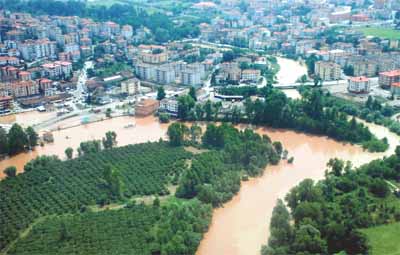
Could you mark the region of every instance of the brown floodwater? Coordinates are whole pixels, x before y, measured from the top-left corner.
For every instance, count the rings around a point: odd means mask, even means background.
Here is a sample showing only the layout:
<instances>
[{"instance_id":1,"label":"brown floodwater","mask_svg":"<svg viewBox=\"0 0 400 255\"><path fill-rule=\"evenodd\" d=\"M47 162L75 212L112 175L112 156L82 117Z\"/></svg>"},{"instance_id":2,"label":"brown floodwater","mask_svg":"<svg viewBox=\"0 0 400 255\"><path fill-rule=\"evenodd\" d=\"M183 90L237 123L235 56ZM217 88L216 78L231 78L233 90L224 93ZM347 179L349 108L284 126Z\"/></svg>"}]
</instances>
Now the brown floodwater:
<instances>
[{"instance_id":1,"label":"brown floodwater","mask_svg":"<svg viewBox=\"0 0 400 255\"><path fill-rule=\"evenodd\" d=\"M273 208L278 198L284 198L285 194L293 187L306 178L317 180L322 179L329 159L336 157L351 161L357 166L383 156L392 154L399 143L399 137L389 132L384 127L368 124L371 130L379 137L388 137L390 144L390 148L387 152L374 154L363 151L359 146L345 145L325 137L313 136L286 130L277 130L258 128L257 132L261 134L268 134L272 140L277 140L282 142L284 146L289 152L289 157L294 156L294 164L283 162L276 166L268 166L262 177L256 178L243 182L239 193L229 202L222 207L214 210L212 221L209 230L205 235L196 254L201 255L253 255L260 254L261 246L267 243L269 232L268 228Z\"/></svg>"},{"instance_id":2,"label":"brown floodwater","mask_svg":"<svg viewBox=\"0 0 400 255\"><path fill-rule=\"evenodd\" d=\"M160 138L165 138L167 128L168 124L160 124L155 117L138 118L130 117L116 117L118 118L109 119L99 122L92 123L71 128L64 129L53 132L54 139L54 143L48 144L43 147L38 146L34 151L19 154L1 161L0 162L0 179L4 178L3 169L9 166L17 166L18 172L22 172L25 164L39 155L56 155L63 159L66 157L64 152L67 147L71 147L76 151L79 146L80 142L96 139L101 139L107 131L115 131L117 134L117 138L118 146L137 143L141 143L149 141L156 141ZM78 123L77 119L71 118L72 124ZM133 127L126 128L126 125L135 124L135 126Z\"/></svg>"},{"instance_id":3,"label":"brown floodwater","mask_svg":"<svg viewBox=\"0 0 400 255\"><path fill-rule=\"evenodd\" d=\"M294 164L283 162L276 166L268 166L261 177L252 179L243 183L239 193L229 202L222 207L214 210L212 221L209 231L205 234L196 255L258 255L262 245L266 243L269 235L268 227L273 208L278 198L283 198L287 192L305 178L310 178L317 180L323 178L328 160L335 157L350 160L357 166L383 156L392 154L400 138L383 127L371 124L367 124L373 133L380 138L387 137L390 143L390 149L384 153L369 153L364 151L358 146L340 143L322 136L313 136L286 130L262 128L257 128L256 131L261 134L268 134L272 140L281 141L289 153L289 157L294 156ZM149 141L155 141L166 136L167 124L160 124L156 118L152 117L141 118L127 117L119 117L76 127L56 131L52 132L55 140L54 144L48 144L43 147L39 147L34 151L22 154L0 161L0 179L4 177L1 170L10 165L16 165L20 173L28 161L39 155L57 155L61 158L65 158L64 151L67 147L77 148L82 141L102 138L106 132L111 130L117 132L118 146ZM23 121L23 124L31 123L48 119L52 114L25 113L14 118ZM57 124L61 127L79 123L79 118L72 118L68 121ZM135 127L129 128L124 128L131 123L136 123ZM246 126L238 126L243 129Z\"/></svg>"}]
</instances>

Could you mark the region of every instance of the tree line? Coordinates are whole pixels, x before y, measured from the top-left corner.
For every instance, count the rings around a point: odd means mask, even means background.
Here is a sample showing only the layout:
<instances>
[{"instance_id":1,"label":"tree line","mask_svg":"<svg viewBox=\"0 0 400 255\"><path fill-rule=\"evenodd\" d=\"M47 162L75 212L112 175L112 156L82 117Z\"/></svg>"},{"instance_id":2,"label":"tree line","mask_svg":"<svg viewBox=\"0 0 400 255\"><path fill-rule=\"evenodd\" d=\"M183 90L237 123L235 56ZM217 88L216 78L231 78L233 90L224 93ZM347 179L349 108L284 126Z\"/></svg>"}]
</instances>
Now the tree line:
<instances>
[{"instance_id":1,"label":"tree line","mask_svg":"<svg viewBox=\"0 0 400 255\"><path fill-rule=\"evenodd\" d=\"M383 159L375 160L356 169L352 167L350 162L345 162L338 159L331 159L328 163L324 180L316 183L309 179L303 181L286 195L285 201L279 200L273 211L270 226L271 235L267 245L262 248L261 255L293 254L335 254L339 253L354 254L368 254L370 249L367 237L359 230L383 224L388 224L400 221L400 195L399 191L391 187L388 182L396 183L400 182L400 147L397 147L395 155ZM286 206L290 207L290 213Z\"/></svg>"},{"instance_id":2,"label":"tree line","mask_svg":"<svg viewBox=\"0 0 400 255\"><path fill-rule=\"evenodd\" d=\"M251 87L235 88L224 88L220 90L222 93L229 94L237 93L246 97L242 107L234 106L229 109L222 110L222 103L208 101L202 104L196 102L192 96L188 95L179 97L178 102L178 118L185 120L195 120L218 121L237 123L249 123L259 125L266 125L278 128L286 128L293 129L314 134L326 135L337 140L360 144L366 149L372 152L379 152L384 151L389 147L386 138L379 140L361 123L359 123L353 118L349 120L347 114L335 105L330 104L331 100L321 89L304 89L302 92L302 98L293 100L289 98L281 91L270 86L265 87L260 89ZM249 98L252 94L257 96L255 100Z\"/></svg>"},{"instance_id":3,"label":"tree line","mask_svg":"<svg viewBox=\"0 0 400 255\"><path fill-rule=\"evenodd\" d=\"M33 149L38 143L38 139L39 139L38 135L32 127L27 127L29 128L24 129L18 124L13 124L8 133L4 128L0 127L0 155L14 155L21 152L25 151L27 149Z\"/></svg>"}]
</instances>

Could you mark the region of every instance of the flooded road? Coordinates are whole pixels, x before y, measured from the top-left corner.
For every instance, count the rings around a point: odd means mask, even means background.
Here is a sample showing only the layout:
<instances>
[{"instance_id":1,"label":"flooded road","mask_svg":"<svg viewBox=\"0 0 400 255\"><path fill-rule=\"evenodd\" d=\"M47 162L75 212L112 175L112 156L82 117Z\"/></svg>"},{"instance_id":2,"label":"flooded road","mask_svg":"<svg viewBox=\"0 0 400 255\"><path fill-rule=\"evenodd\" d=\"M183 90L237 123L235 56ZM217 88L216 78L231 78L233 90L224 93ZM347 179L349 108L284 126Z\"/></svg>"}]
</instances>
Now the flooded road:
<instances>
[{"instance_id":1,"label":"flooded road","mask_svg":"<svg viewBox=\"0 0 400 255\"><path fill-rule=\"evenodd\" d=\"M379 137L386 136L391 144L389 151L385 153L374 154L363 151L359 146L345 145L328 138L308 135L285 130L275 130L260 128L256 130L260 134L268 134L272 140L281 141L289 153L289 157L294 156L294 164L283 162L276 166L268 166L262 177L254 178L247 182L243 182L239 193L221 208L214 210L213 214L212 223L209 230L205 235L196 254L201 255L217 255L221 254L238 255L258 255L262 245L266 244L269 236L269 223L277 198L284 198L285 194L293 187L306 178L317 180L322 179L329 159L336 157L351 161L357 166L383 156L392 154L399 143L399 137L391 133L385 128L369 124L370 130Z\"/></svg>"}]
</instances>

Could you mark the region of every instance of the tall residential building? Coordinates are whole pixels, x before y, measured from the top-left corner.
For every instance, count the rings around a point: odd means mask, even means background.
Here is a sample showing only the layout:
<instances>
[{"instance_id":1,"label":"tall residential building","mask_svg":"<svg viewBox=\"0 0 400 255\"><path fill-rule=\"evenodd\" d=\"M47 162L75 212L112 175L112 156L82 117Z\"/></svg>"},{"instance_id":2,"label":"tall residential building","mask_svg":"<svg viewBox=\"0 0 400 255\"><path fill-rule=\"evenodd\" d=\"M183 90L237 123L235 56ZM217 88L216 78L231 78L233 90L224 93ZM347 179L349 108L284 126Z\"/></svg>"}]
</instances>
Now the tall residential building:
<instances>
[{"instance_id":1,"label":"tall residential building","mask_svg":"<svg viewBox=\"0 0 400 255\"><path fill-rule=\"evenodd\" d=\"M383 88L387 89L391 88L392 84L395 83L400 82L400 69L396 69L398 70L394 70L385 72L381 72L379 75L379 85Z\"/></svg>"},{"instance_id":2,"label":"tall residential building","mask_svg":"<svg viewBox=\"0 0 400 255\"><path fill-rule=\"evenodd\" d=\"M315 75L316 75L325 81L338 80L340 79L341 75L341 66L333 62L321 61L319 61L315 63Z\"/></svg>"},{"instance_id":3,"label":"tall residential building","mask_svg":"<svg viewBox=\"0 0 400 255\"><path fill-rule=\"evenodd\" d=\"M57 57L57 49L56 42L50 41L46 39L43 39L39 40L28 40L25 42L20 44L18 47L24 60L31 61L43 58L56 59Z\"/></svg>"},{"instance_id":4,"label":"tall residential building","mask_svg":"<svg viewBox=\"0 0 400 255\"><path fill-rule=\"evenodd\" d=\"M140 91L140 80L137 79L137 78L133 78L121 82L121 93L125 93L129 95L134 95L139 93Z\"/></svg>"}]
</instances>

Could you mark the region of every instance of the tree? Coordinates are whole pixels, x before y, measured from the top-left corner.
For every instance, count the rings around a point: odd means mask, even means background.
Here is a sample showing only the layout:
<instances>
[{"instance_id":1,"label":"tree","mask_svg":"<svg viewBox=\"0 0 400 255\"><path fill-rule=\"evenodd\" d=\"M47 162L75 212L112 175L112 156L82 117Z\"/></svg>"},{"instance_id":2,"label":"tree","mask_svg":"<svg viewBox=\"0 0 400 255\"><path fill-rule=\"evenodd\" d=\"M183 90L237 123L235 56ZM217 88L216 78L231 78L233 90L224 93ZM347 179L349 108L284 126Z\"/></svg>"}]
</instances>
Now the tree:
<instances>
[{"instance_id":1,"label":"tree","mask_svg":"<svg viewBox=\"0 0 400 255\"><path fill-rule=\"evenodd\" d=\"M165 98L166 94L163 86L159 86L157 90L157 100L159 100L159 101Z\"/></svg>"},{"instance_id":2,"label":"tree","mask_svg":"<svg viewBox=\"0 0 400 255\"><path fill-rule=\"evenodd\" d=\"M109 192L109 197L112 199L117 199L121 197L121 182L119 172L116 168L109 165L108 164L105 168L103 173L103 177L106 183L106 186Z\"/></svg>"},{"instance_id":3,"label":"tree","mask_svg":"<svg viewBox=\"0 0 400 255\"><path fill-rule=\"evenodd\" d=\"M3 172L4 172L4 175L5 173L7 177L12 178L10 177L14 177L16 176L17 170L15 166L11 166L6 168L5 168Z\"/></svg>"},{"instance_id":4,"label":"tree","mask_svg":"<svg viewBox=\"0 0 400 255\"><path fill-rule=\"evenodd\" d=\"M195 88L192 86L191 85L189 92L189 96L191 96L195 102L196 100L197 102L196 92Z\"/></svg>"},{"instance_id":5,"label":"tree","mask_svg":"<svg viewBox=\"0 0 400 255\"><path fill-rule=\"evenodd\" d=\"M164 113L160 113L159 116L159 121L162 123L168 123L170 120L170 116L168 114Z\"/></svg>"},{"instance_id":6,"label":"tree","mask_svg":"<svg viewBox=\"0 0 400 255\"><path fill-rule=\"evenodd\" d=\"M0 128L0 155L3 154L7 154L8 152L8 139L6 130L1 127Z\"/></svg>"},{"instance_id":7,"label":"tree","mask_svg":"<svg viewBox=\"0 0 400 255\"><path fill-rule=\"evenodd\" d=\"M79 149L78 147L78 152L79 156L91 153L96 153L101 151L101 141L99 140L93 140L91 141L81 142L80 145Z\"/></svg>"},{"instance_id":8,"label":"tree","mask_svg":"<svg viewBox=\"0 0 400 255\"><path fill-rule=\"evenodd\" d=\"M17 124L13 124L8 134L8 143L9 153L11 154L15 154L23 151L28 143L28 138L26 134L21 126Z\"/></svg>"},{"instance_id":9,"label":"tree","mask_svg":"<svg viewBox=\"0 0 400 255\"><path fill-rule=\"evenodd\" d=\"M229 62L236 58L236 54L233 51L229 50L230 51L225 51L223 54L223 62Z\"/></svg>"},{"instance_id":10,"label":"tree","mask_svg":"<svg viewBox=\"0 0 400 255\"><path fill-rule=\"evenodd\" d=\"M294 254L326 254L327 250L326 243L321 237L320 231L311 225L301 225L296 232L295 239L293 244Z\"/></svg>"},{"instance_id":11,"label":"tree","mask_svg":"<svg viewBox=\"0 0 400 255\"><path fill-rule=\"evenodd\" d=\"M38 139L38 135L34 130L32 127L28 127L26 130L26 134L28 139L28 146L31 148L35 147L37 145Z\"/></svg>"},{"instance_id":12,"label":"tree","mask_svg":"<svg viewBox=\"0 0 400 255\"><path fill-rule=\"evenodd\" d=\"M289 254L290 246L292 242L293 236L293 230L290 224L290 217L289 212L284 204L282 200L279 199L276 206L274 208L272 214L270 226L271 237L270 238L268 244L270 248L275 250L279 249L282 253L280 254Z\"/></svg>"},{"instance_id":13,"label":"tree","mask_svg":"<svg viewBox=\"0 0 400 255\"><path fill-rule=\"evenodd\" d=\"M59 241L65 241L69 239L70 238L70 234L67 229L65 222L61 222L60 231Z\"/></svg>"},{"instance_id":14,"label":"tree","mask_svg":"<svg viewBox=\"0 0 400 255\"><path fill-rule=\"evenodd\" d=\"M330 169L332 173L336 176L341 176L344 168L344 164L343 160L341 160L336 158L334 159L330 159L327 165Z\"/></svg>"},{"instance_id":15,"label":"tree","mask_svg":"<svg viewBox=\"0 0 400 255\"><path fill-rule=\"evenodd\" d=\"M111 116L112 111L111 108L107 108L106 110L106 114L105 112L107 118L110 118Z\"/></svg>"},{"instance_id":16,"label":"tree","mask_svg":"<svg viewBox=\"0 0 400 255\"><path fill-rule=\"evenodd\" d=\"M113 148L117 143L116 139L117 135L114 131L108 131L107 133L106 131L105 138L104 136L102 140L103 146L106 150L107 149Z\"/></svg>"},{"instance_id":17,"label":"tree","mask_svg":"<svg viewBox=\"0 0 400 255\"><path fill-rule=\"evenodd\" d=\"M344 69L343 70L344 74L348 76L354 76L354 67L351 65L345 65Z\"/></svg>"},{"instance_id":18,"label":"tree","mask_svg":"<svg viewBox=\"0 0 400 255\"><path fill-rule=\"evenodd\" d=\"M194 100L191 96L187 95L183 96L180 96L178 99L178 117L184 120L185 120L188 118L190 110L195 106L195 102Z\"/></svg>"},{"instance_id":19,"label":"tree","mask_svg":"<svg viewBox=\"0 0 400 255\"><path fill-rule=\"evenodd\" d=\"M180 146L183 144L184 140L185 133L187 128L184 124L180 123L172 123L168 128L167 134L169 138L170 144L173 146Z\"/></svg>"},{"instance_id":20,"label":"tree","mask_svg":"<svg viewBox=\"0 0 400 255\"><path fill-rule=\"evenodd\" d=\"M198 139L201 135L202 131L200 126L196 124L193 124L190 128L190 134L192 142L197 142Z\"/></svg>"},{"instance_id":21,"label":"tree","mask_svg":"<svg viewBox=\"0 0 400 255\"><path fill-rule=\"evenodd\" d=\"M73 149L70 147L69 147L65 150L65 154L67 157L67 159L72 159L73 155Z\"/></svg>"},{"instance_id":22,"label":"tree","mask_svg":"<svg viewBox=\"0 0 400 255\"><path fill-rule=\"evenodd\" d=\"M281 156L283 151L283 147L281 142L277 141L276 141L272 143L274 144L273 145L276 152L279 156L280 158Z\"/></svg>"}]
</instances>

